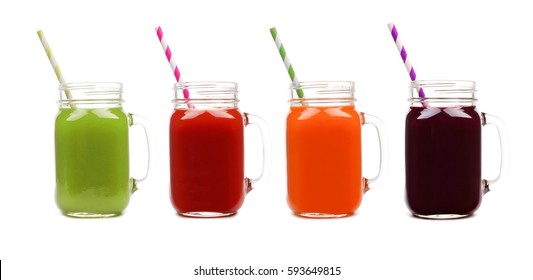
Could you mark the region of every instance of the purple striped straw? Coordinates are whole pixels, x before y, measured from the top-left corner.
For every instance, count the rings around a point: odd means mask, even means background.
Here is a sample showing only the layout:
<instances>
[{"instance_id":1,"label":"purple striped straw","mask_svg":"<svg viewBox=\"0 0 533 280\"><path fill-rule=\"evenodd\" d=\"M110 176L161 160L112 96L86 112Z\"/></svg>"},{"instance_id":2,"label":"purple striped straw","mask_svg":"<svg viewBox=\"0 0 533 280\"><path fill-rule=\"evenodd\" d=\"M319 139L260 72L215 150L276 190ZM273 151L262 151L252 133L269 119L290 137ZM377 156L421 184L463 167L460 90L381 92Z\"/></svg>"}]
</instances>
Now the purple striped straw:
<instances>
[{"instance_id":1,"label":"purple striped straw","mask_svg":"<svg viewBox=\"0 0 533 280\"><path fill-rule=\"evenodd\" d=\"M388 26L392 36L399 51L407 71L410 77L411 81L416 81L416 74L414 69L409 59L404 46L403 45L398 35L397 29L393 23L389 23ZM418 93L421 98L425 97L424 91L420 87Z\"/></svg>"}]
</instances>

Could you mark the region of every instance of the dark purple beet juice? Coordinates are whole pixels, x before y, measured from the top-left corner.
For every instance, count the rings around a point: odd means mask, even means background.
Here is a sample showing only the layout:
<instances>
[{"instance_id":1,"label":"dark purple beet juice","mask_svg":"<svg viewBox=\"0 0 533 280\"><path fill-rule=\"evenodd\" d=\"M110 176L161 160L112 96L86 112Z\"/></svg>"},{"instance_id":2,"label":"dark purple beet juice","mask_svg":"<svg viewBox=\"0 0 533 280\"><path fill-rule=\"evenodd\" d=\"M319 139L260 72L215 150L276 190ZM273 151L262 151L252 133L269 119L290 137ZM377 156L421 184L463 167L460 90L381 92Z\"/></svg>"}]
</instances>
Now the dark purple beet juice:
<instances>
[{"instance_id":1,"label":"dark purple beet juice","mask_svg":"<svg viewBox=\"0 0 533 280\"><path fill-rule=\"evenodd\" d=\"M406 118L405 146L406 174L406 201L409 208L415 216L431 218L451 218L467 216L473 214L480 205L482 196L481 159L481 132L482 124L480 116L474 106L436 107L412 106Z\"/></svg>"}]
</instances>

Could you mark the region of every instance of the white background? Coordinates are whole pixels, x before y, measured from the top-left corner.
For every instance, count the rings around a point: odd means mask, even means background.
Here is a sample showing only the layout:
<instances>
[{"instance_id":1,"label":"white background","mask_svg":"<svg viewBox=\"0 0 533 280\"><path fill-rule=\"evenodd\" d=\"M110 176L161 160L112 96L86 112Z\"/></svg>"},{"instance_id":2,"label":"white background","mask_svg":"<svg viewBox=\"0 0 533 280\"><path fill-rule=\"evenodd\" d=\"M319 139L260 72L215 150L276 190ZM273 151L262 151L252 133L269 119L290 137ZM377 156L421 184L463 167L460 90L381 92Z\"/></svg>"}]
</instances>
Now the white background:
<instances>
[{"instance_id":1,"label":"white background","mask_svg":"<svg viewBox=\"0 0 533 280\"><path fill-rule=\"evenodd\" d=\"M463 279L467 278L532 279L533 242L531 190L530 184L532 144L530 124L532 45L529 6L520 1L454 1L294 1L145 1L141 4L95 0L83 1L2 1L0 5L0 96L1 100L0 175L0 258L2 262L2 278L19 279L304 279L300 277L193 277L193 270L199 266L274 268L285 269L289 266L341 266L342 276L310 277L306 279ZM479 109L500 116L507 123L511 148L511 169L507 180L487 196L475 217L454 221L431 221L412 218L404 204L404 120L408 105L408 78L386 24L391 21L395 22L420 79L468 79L478 82ZM390 152L388 174L366 195L356 215L345 219L329 220L300 219L292 215L285 202L286 188L284 135L289 80L269 32L271 26L276 26L300 80L352 80L356 82L357 107L362 111L380 116L387 126ZM154 31L157 24L162 26L185 80L221 80L239 82L242 110L263 116L269 124L272 137L273 164L269 180L250 193L238 215L231 218L202 220L177 217L169 201L168 134L173 78ZM67 218L60 214L54 203L55 175L54 171L53 124L57 108L57 82L36 34L37 29L43 29L68 81L118 81L124 83L127 111L143 115L151 120L153 128L153 170L151 179L133 196L125 214L119 218L84 220ZM494 176L498 150L494 140L486 140L484 177ZM376 156L367 150L374 144L365 141L365 174L369 176Z\"/></svg>"}]
</instances>

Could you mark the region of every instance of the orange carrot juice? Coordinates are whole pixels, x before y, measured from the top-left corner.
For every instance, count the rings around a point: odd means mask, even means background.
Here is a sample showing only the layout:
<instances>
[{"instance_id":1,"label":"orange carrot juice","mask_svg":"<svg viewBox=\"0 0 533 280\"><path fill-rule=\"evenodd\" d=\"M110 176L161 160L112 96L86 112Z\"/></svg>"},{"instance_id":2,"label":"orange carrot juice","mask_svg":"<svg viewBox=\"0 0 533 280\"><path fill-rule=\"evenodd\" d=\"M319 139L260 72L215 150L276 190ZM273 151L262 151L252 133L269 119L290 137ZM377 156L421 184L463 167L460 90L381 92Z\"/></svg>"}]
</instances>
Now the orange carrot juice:
<instances>
[{"instance_id":1,"label":"orange carrot juice","mask_svg":"<svg viewBox=\"0 0 533 280\"><path fill-rule=\"evenodd\" d=\"M353 105L347 106L308 106L304 105L292 105L287 120L286 142L287 152L288 203L294 214L308 217L343 216L353 214L361 202L363 193L362 182L361 124L361 118Z\"/></svg>"}]
</instances>

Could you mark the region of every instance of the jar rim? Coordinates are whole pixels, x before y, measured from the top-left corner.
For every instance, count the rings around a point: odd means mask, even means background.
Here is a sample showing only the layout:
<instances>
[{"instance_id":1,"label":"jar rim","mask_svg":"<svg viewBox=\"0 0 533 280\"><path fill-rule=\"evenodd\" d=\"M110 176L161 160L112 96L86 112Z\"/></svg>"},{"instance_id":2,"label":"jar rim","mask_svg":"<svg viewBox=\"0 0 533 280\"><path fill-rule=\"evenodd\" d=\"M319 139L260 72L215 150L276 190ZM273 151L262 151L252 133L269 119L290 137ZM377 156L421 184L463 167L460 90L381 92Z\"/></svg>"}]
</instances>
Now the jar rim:
<instances>
[{"instance_id":1,"label":"jar rim","mask_svg":"<svg viewBox=\"0 0 533 280\"><path fill-rule=\"evenodd\" d=\"M174 83L174 87L172 87L176 90L188 88L204 88L211 87L215 86L219 88L230 89L238 90L238 83L236 82L222 81L189 81L185 82L179 83Z\"/></svg>"},{"instance_id":2,"label":"jar rim","mask_svg":"<svg viewBox=\"0 0 533 280\"><path fill-rule=\"evenodd\" d=\"M344 80L319 80L317 81L299 81L290 83L290 89L313 88L317 88L329 86L337 87L341 87L341 85L345 85L348 89L355 90L355 83L354 81Z\"/></svg>"},{"instance_id":3,"label":"jar rim","mask_svg":"<svg viewBox=\"0 0 533 280\"><path fill-rule=\"evenodd\" d=\"M335 104L352 104L356 100L354 95L355 91L355 82L344 80L321 80L317 81L303 81L290 83L291 98L287 101L293 105L300 105L304 104L311 105L318 105L323 106ZM301 98L300 96L303 91L303 95Z\"/></svg>"},{"instance_id":4,"label":"jar rim","mask_svg":"<svg viewBox=\"0 0 533 280\"><path fill-rule=\"evenodd\" d=\"M468 86L475 88L476 84L476 82L471 80L462 80L440 79L428 79L426 80L417 80L410 82L410 86L413 87L423 87L432 86L436 87L453 86L457 85Z\"/></svg>"},{"instance_id":5,"label":"jar rim","mask_svg":"<svg viewBox=\"0 0 533 280\"><path fill-rule=\"evenodd\" d=\"M119 82L71 82L69 83L60 83L59 86L59 90L72 89L85 89L94 87L105 88L120 90L120 92L123 88L123 83Z\"/></svg>"},{"instance_id":6,"label":"jar rim","mask_svg":"<svg viewBox=\"0 0 533 280\"><path fill-rule=\"evenodd\" d=\"M239 102L238 95L238 83L234 82L220 81L187 81L189 82L175 83L173 88L174 92L174 99L171 101L176 104L187 104L204 105L217 103L222 104L235 106ZM186 90L190 96L185 97Z\"/></svg>"},{"instance_id":7,"label":"jar rim","mask_svg":"<svg viewBox=\"0 0 533 280\"><path fill-rule=\"evenodd\" d=\"M446 105L463 104L471 103L474 104L477 102L476 91L476 82L469 80L443 80L418 80L410 82L410 98L407 100L413 103L422 103L427 102L426 105L430 106L435 105L442 106Z\"/></svg>"},{"instance_id":8,"label":"jar rim","mask_svg":"<svg viewBox=\"0 0 533 280\"><path fill-rule=\"evenodd\" d=\"M119 82L75 82L71 83L61 83L58 88L60 95L58 103L63 104L82 104L80 103L88 104L121 103L125 100L122 99L123 84Z\"/></svg>"}]
</instances>

